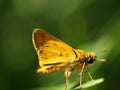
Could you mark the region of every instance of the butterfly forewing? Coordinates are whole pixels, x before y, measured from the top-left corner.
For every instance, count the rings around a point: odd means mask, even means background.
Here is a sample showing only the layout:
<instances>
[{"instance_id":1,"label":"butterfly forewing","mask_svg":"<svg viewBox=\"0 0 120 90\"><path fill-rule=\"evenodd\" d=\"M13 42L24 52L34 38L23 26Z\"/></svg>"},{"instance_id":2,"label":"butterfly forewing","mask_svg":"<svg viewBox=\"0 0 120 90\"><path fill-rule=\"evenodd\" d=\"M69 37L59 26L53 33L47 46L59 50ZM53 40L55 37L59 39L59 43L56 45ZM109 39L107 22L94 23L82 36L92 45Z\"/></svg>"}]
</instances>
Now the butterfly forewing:
<instances>
[{"instance_id":1,"label":"butterfly forewing","mask_svg":"<svg viewBox=\"0 0 120 90\"><path fill-rule=\"evenodd\" d=\"M69 62L71 61L72 63L72 60L75 60L76 56L74 52L74 49L70 46L66 44L62 41L51 35L44 31L39 29L35 29L33 32L33 43L38 55L39 60L40 64L41 67L45 65L49 65L60 64L65 63L69 61Z\"/></svg>"}]
</instances>

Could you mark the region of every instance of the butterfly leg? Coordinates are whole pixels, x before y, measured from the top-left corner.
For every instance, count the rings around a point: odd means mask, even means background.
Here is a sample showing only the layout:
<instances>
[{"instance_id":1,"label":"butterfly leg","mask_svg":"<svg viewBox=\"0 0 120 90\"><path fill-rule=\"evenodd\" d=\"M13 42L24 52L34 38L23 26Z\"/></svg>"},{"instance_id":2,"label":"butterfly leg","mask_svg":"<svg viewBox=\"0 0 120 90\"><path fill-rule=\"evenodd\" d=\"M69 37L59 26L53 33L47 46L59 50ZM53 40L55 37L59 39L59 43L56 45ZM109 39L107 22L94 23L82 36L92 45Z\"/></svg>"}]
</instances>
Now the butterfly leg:
<instances>
[{"instance_id":1,"label":"butterfly leg","mask_svg":"<svg viewBox=\"0 0 120 90\"><path fill-rule=\"evenodd\" d=\"M81 70L81 71L79 75L80 75L80 90L82 87L82 75L85 65L85 64L84 62Z\"/></svg>"},{"instance_id":2,"label":"butterfly leg","mask_svg":"<svg viewBox=\"0 0 120 90\"><path fill-rule=\"evenodd\" d=\"M89 70L87 65L87 72L89 76L92 81L94 80L92 77L92 76L89 71Z\"/></svg>"},{"instance_id":3,"label":"butterfly leg","mask_svg":"<svg viewBox=\"0 0 120 90\"><path fill-rule=\"evenodd\" d=\"M68 68L65 72L66 82L65 90L67 90L69 82L69 78L71 74L71 72Z\"/></svg>"}]
</instances>

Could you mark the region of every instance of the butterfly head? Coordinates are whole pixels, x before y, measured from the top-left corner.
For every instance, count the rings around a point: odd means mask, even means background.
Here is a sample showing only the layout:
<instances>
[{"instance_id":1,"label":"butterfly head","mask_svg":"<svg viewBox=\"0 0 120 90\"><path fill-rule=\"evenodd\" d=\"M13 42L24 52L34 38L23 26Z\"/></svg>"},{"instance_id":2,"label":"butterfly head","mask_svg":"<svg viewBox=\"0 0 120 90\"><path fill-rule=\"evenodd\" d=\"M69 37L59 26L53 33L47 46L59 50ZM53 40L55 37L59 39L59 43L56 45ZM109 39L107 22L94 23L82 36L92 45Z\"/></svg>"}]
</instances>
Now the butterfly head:
<instances>
[{"instance_id":1,"label":"butterfly head","mask_svg":"<svg viewBox=\"0 0 120 90\"><path fill-rule=\"evenodd\" d=\"M91 64L95 61L102 61L103 62L107 60L103 59L98 59L95 53L93 52L88 52L87 55L86 59L87 57L87 63L90 64Z\"/></svg>"}]
</instances>

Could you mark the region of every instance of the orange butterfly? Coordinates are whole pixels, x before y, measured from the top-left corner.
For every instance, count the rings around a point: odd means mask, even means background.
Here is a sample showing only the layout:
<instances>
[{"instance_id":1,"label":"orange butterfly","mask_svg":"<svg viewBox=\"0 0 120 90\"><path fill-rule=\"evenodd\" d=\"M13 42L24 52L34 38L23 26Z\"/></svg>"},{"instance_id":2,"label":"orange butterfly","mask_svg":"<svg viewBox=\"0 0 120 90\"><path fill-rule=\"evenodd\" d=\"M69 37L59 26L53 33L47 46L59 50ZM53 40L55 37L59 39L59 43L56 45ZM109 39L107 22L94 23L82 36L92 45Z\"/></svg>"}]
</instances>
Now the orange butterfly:
<instances>
[{"instance_id":1,"label":"orange butterfly","mask_svg":"<svg viewBox=\"0 0 120 90\"><path fill-rule=\"evenodd\" d=\"M88 64L92 64L93 62L98 60L97 57L94 52L87 52L79 49L75 49L72 47L68 45L62 41L55 37L43 30L39 29L35 29L32 34L32 36L33 44L37 53L39 59L39 63L40 67L37 71L37 73L45 73L45 74L49 73L53 73L61 70L65 70L66 83L65 90L67 90L68 85L69 81L69 79L71 72L75 71L80 72L80 87L81 85L82 73L85 68ZM100 61L105 61L105 59L100 59ZM89 75L91 79L92 79L92 78L89 72L88 73Z\"/></svg>"}]
</instances>

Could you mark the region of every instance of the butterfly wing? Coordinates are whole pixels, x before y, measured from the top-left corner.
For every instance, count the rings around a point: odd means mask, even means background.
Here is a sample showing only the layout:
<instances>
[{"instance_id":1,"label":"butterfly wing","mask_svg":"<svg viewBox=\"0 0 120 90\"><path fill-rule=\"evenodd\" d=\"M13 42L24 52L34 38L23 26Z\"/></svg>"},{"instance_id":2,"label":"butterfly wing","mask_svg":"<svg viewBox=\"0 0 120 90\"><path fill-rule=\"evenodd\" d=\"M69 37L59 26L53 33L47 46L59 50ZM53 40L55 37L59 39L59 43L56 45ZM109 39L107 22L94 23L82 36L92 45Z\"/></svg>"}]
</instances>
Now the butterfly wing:
<instances>
[{"instance_id":1,"label":"butterfly wing","mask_svg":"<svg viewBox=\"0 0 120 90\"><path fill-rule=\"evenodd\" d=\"M37 52L39 60L39 63L41 67L47 65L52 65L65 63L69 62L73 60L75 60L76 56L73 48L68 45L62 41L51 35L45 31L44 31L40 29L35 29L33 32L33 37L32 35L33 42L35 49Z\"/></svg>"}]
</instances>

